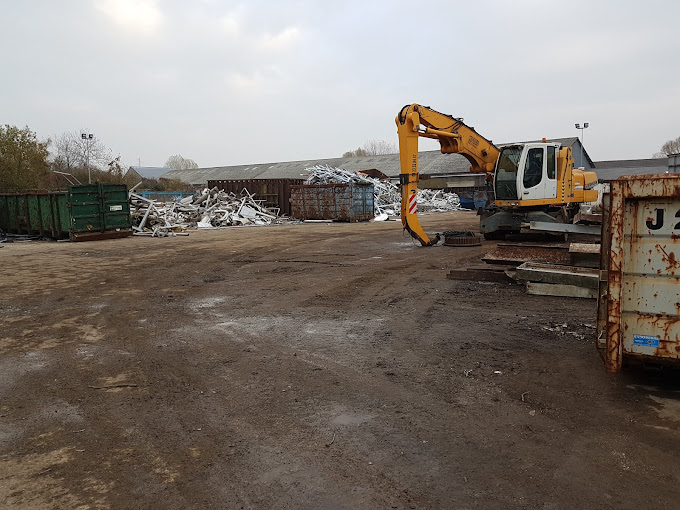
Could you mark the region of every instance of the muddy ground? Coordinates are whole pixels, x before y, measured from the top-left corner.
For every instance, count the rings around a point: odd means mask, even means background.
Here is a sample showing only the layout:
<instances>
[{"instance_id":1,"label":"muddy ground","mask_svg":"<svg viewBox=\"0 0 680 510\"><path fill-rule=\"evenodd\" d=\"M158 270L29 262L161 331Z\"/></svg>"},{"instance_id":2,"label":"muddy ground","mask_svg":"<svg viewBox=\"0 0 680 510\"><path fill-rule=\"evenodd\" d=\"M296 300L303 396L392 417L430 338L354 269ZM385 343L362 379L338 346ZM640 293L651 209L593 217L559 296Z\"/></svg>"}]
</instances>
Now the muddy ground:
<instances>
[{"instance_id":1,"label":"muddy ground","mask_svg":"<svg viewBox=\"0 0 680 510\"><path fill-rule=\"evenodd\" d=\"M85 243L30 242L4 245L0 257L0 508L15 509L374 509L390 508L513 509L677 509L680 504L680 386L672 379L636 371L608 377L593 344L596 304L590 300L529 296L518 285L446 280L447 269L474 264L493 244L468 248L420 248L403 236L398 222L359 224L311 224L199 232L171 239L132 238ZM429 231L476 227L475 213L430 214L420 218Z\"/></svg>"}]
</instances>

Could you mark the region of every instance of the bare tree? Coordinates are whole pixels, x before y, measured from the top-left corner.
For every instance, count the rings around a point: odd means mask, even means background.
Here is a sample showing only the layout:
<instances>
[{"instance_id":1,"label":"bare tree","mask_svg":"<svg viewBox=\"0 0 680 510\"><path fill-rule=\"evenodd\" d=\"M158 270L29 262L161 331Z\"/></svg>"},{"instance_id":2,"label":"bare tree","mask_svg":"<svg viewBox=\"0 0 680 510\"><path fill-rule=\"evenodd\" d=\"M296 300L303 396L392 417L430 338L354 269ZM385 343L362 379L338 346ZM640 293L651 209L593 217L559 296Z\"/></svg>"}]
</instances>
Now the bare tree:
<instances>
[{"instance_id":1,"label":"bare tree","mask_svg":"<svg viewBox=\"0 0 680 510\"><path fill-rule=\"evenodd\" d=\"M363 146L353 151L348 151L343 154L343 157L356 157L393 154L398 152L397 144L383 140L368 140L363 145Z\"/></svg>"},{"instance_id":2,"label":"bare tree","mask_svg":"<svg viewBox=\"0 0 680 510\"><path fill-rule=\"evenodd\" d=\"M667 157L673 154L680 154L680 136L678 138L666 141L662 146L660 152L655 153L652 157L659 158Z\"/></svg>"},{"instance_id":3,"label":"bare tree","mask_svg":"<svg viewBox=\"0 0 680 510\"><path fill-rule=\"evenodd\" d=\"M342 157L346 158L351 157L359 157L368 156L368 154L366 150L360 147L355 150L351 151L346 151L343 155Z\"/></svg>"},{"instance_id":4,"label":"bare tree","mask_svg":"<svg viewBox=\"0 0 680 510\"><path fill-rule=\"evenodd\" d=\"M193 160L189 158L185 158L178 154L179 155L173 155L168 158L165 164L166 167L175 170L195 169L198 168L198 164Z\"/></svg>"},{"instance_id":5,"label":"bare tree","mask_svg":"<svg viewBox=\"0 0 680 510\"><path fill-rule=\"evenodd\" d=\"M53 141L53 145L56 150L56 154L54 160L54 167L60 171L70 171L75 168L80 166L81 161L79 156L77 153L74 141L75 139L71 133L63 133L54 137Z\"/></svg>"},{"instance_id":6,"label":"bare tree","mask_svg":"<svg viewBox=\"0 0 680 510\"><path fill-rule=\"evenodd\" d=\"M85 168L89 162L90 167L98 169L104 169L113 158L111 151L96 137L91 138L82 136L82 133L89 134L87 130L65 132L55 137L53 143L56 150L56 154L54 158L53 165L56 170L69 172L75 169Z\"/></svg>"},{"instance_id":7,"label":"bare tree","mask_svg":"<svg viewBox=\"0 0 680 510\"><path fill-rule=\"evenodd\" d=\"M117 181L121 181L125 173L121 164L121 157L120 155L107 163L109 173L113 179Z\"/></svg>"},{"instance_id":8,"label":"bare tree","mask_svg":"<svg viewBox=\"0 0 680 510\"><path fill-rule=\"evenodd\" d=\"M393 154L398 152L396 144L383 140L369 140L364 143L363 147L368 153L368 155L378 155Z\"/></svg>"}]
</instances>

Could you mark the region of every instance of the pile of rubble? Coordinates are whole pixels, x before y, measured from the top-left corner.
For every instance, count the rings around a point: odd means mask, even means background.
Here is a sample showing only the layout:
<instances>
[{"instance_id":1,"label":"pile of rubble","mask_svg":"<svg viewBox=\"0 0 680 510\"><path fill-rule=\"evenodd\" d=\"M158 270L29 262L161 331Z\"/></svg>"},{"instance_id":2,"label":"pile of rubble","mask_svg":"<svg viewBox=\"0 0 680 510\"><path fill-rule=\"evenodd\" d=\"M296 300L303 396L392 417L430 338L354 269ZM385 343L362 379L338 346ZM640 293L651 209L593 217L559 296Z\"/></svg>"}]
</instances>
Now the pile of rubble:
<instances>
[{"instance_id":1,"label":"pile of rubble","mask_svg":"<svg viewBox=\"0 0 680 510\"><path fill-rule=\"evenodd\" d=\"M400 216L401 192L399 186L388 181L383 181L359 173L325 165L318 165L304 169L309 175L305 184L356 183L367 183L374 186L374 200L375 216ZM420 212L429 211L434 212L453 211L461 209L458 196L454 193L447 193L441 190L426 190L419 190L417 196L418 208Z\"/></svg>"},{"instance_id":2,"label":"pile of rubble","mask_svg":"<svg viewBox=\"0 0 680 510\"><path fill-rule=\"evenodd\" d=\"M279 209L264 208L262 200L257 200L245 189L238 195L217 189L205 189L191 196L183 198L177 201L164 203L146 198L133 192L129 192L129 197L134 235L143 235L157 237L177 235L189 235L184 231L190 227L205 229L244 225L266 225L282 221L279 217Z\"/></svg>"}]
</instances>

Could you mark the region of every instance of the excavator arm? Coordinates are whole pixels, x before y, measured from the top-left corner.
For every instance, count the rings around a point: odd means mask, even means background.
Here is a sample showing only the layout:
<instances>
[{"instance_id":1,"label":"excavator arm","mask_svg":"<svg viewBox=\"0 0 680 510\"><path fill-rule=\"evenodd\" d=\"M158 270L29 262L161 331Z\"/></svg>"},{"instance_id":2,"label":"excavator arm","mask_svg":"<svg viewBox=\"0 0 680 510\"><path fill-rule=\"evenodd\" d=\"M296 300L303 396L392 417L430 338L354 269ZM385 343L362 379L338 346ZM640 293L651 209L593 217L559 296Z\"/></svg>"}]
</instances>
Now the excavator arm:
<instances>
[{"instance_id":1,"label":"excavator arm","mask_svg":"<svg viewBox=\"0 0 680 510\"><path fill-rule=\"evenodd\" d=\"M491 180L496 162L499 156L499 150L488 140L476 132L472 127L468 126L460 119L440 113L428 107L414 104L403 107L396 118L400 154L401 214L403 228L407 231L424 246L432 246L441 239L438 233L431 239L422 229L417 216L417 184L419 179L418 164L418 138L423 137L437 139L441 147L441 152L447 154L458 153L464 156L470 163L470 171L474 173L486 173L487 179Z\"/></svg>"}]
</instances>

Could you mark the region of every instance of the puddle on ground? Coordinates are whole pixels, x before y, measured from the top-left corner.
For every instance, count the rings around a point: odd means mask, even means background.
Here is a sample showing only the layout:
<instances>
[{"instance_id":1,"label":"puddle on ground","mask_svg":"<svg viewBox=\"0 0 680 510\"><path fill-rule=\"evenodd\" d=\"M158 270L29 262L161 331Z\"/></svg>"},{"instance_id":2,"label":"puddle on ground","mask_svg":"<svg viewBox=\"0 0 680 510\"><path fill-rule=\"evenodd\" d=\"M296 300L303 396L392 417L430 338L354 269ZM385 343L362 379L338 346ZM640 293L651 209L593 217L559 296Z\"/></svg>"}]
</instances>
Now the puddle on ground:
<instances>
[{"instance_id":1,"label":"puddle on ground","mask_svg":"<svg viewBox=\"0 0 680 510\"><path fill-rule=\"evenodd\" d=\"M655 410L658 414L660 418L680 422L680 400L670 399L650 395L648 397L661 406L660 408L655 408Z\"/></svg>"}]
</instances>

